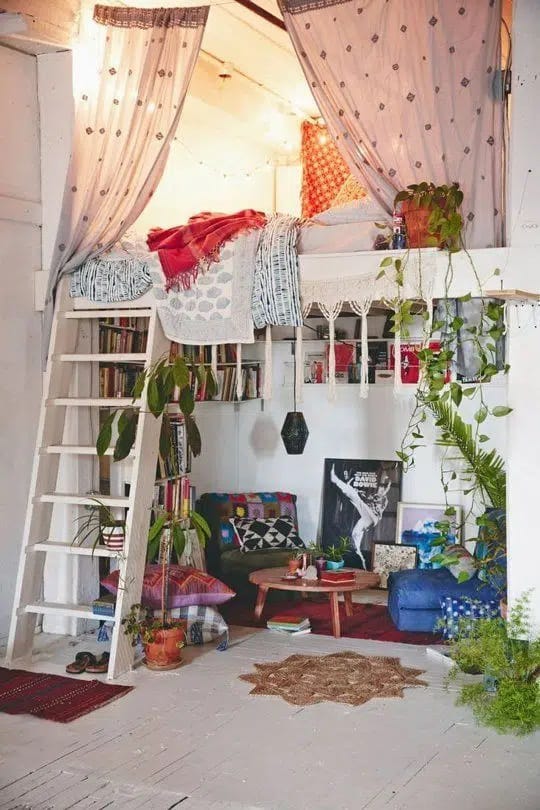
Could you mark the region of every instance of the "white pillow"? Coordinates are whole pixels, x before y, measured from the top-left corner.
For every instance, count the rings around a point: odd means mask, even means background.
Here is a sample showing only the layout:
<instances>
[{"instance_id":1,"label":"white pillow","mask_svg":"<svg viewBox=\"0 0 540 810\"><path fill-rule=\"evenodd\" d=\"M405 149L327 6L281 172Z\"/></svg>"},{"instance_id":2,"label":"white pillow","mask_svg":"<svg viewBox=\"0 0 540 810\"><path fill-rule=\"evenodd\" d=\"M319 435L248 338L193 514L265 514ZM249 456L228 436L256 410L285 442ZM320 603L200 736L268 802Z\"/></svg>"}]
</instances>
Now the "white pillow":
<instances>
[{"instance_id":1,"label":"white pillow","mask_svg":"<svg viewBox=\"0 0 540 810\"><path fill-rule=\"evenodd\" d=\"M355 200L339 206L333 207L312 217L312 221L320 224L331 225L360 222L373 221L384 221L388 219L388 213L384 211L381 205L369 196L359 200Z\"/></svg>"}]
</instances>

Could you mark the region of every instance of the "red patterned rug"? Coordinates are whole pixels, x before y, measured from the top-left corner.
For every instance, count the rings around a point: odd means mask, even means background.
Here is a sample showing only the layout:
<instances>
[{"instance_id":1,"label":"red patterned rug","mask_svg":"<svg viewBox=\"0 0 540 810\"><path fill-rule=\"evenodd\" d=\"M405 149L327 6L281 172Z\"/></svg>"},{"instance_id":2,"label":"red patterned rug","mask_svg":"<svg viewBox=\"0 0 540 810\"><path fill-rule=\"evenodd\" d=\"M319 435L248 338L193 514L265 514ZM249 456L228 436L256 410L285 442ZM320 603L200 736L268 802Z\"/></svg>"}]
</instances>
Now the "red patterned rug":
<instances>
[{"instance_id":1,"label":"red patterned rug","mask_svg":"<svg viewBox=\"0 0 540 810\"><path fill-rule=\"evenodd\" d=\"M368 603L353 603L353 616L347 617L344 610L344 605L340 602L341 633L343 637L423 645L429 645L440 642L440 638L437 634L403 631L399 631L392 622L386 606ZM267 620L273 615L304 616L310 618L312 633L333 636L329 604L327 600L316 601L308 599L300 601L287 600L266 604L261 622L255 622L252 604L234 599L225 605L220 606L220 610L229 624L251 627L265 626Z\"/></svg>"},{"instance_id":2,"label":"red patterned rug","mask_svg":"<svg viewBox=\"0 0 540 810\"><path fill-rule=\"evenodd\" d=\"M0 667L0 712L14 715L21 714L30 714L36 717L63 723L68 723L97 709L120 697L134 688L129 686L110 685L97 680L79 680L72 678Z\"/></svg>"}]
</instances>

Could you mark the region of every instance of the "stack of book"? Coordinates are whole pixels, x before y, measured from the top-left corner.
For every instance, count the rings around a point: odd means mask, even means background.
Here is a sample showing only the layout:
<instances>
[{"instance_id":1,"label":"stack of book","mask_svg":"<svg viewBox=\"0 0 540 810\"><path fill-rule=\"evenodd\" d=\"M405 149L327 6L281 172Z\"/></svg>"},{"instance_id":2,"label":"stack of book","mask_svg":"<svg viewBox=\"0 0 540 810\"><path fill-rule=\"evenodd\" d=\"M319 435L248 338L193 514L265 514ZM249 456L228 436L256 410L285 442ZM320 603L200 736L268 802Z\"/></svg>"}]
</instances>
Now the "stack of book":
<instances>
[{"instance_id":1,"label":"stack of book","mask_svg":"<svg viewBox=\"0 0 540 810\"><path fill-rule=\"evenodd\" d=\"M112 617L115 615L115 597L111 594L104 594L104 595L94 600L92 604L92 612L96 615Z\"/></svg>"},{"instance_id":2,"label":"stack of book","mask_svg":"<svg viewBox=\"0 0 540 810\"><path fill-rule=\"evenodd\" d=\"M306 617L277 616L267 621L267 627L272 630L290 635L301 635L311 633L310 620Z\"/></svg>"},{"instance_id":3,"label":"stack of book","mask_svg":"<svg viewBox=\"0 0 540 810\"><path fill-rule=\"evenodd\" d=\"M99 353L141 353L146 351L147 335L147 318L115 317L117 318L106 318L99 321Z\"/></svg>"},{"instance_id":4,"label":"stack of book","mask_svg":"<svg viewBox=\"0 0 540 810\"><path fill-rule=\"evenodd\" d=\"M354 584L356 580L356 574L354 570L338 570L336 571L326 570L321 571L320 584L335 585L345 585Z\"/></svg>"}]
</instances>

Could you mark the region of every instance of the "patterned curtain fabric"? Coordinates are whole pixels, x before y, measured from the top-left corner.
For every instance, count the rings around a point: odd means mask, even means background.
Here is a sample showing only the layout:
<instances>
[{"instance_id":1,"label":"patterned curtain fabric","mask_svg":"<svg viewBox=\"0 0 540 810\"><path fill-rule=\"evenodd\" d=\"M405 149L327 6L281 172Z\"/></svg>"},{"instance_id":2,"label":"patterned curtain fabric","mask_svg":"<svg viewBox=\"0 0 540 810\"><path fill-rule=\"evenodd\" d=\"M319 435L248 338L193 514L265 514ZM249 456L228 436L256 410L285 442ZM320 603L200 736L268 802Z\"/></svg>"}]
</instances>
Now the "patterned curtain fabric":
<instances>
[{"instance_id":1,"label":"patterned curtain fabric","mask_svg":"<svg viewBox=\"0 0 540 810\"><path fill-rule=\"evenodd\" d=\"M302 125L301 153L302 173L301 203L302 205L302 217L309 218L331 207L335 198L350 174L350 170L333 141L326 127L303 120Z\"/></svg>"},{"instance_id":2,"label":"patterned curtain fabric","mask_svg":"<svg viewBox=\"0 0 540 810\"><path fill-rule=\"evenodd\" d=\"M500 63L500 0L413 0L280 0L284 20L315 98L341 154L358 180L390 211L395 192L409 184L425 180L439 184L459 181L465 194L463 211L467 227L467 243L471 248L502 244L503 101L494 92L494 78Z\"/></svg>"},{"instance_id":3,"label":"patterned curtain fabric","mask_svg":"<svg viewBox=\"0 0 540 810\"><path fill-rule=\"evenodd\" d=\"M84 73L85 65L99 64L99 73L82 76L81 86L77 88L73 144L49 286L50 295L61 276L112 246L136 220L152 195L162 175L198 54L209 7L153 9L119 8L96 5L94 11L94 22L90 22L95 51L91 56L74 50L74 74Z\"/></svg>"}]
</instances>

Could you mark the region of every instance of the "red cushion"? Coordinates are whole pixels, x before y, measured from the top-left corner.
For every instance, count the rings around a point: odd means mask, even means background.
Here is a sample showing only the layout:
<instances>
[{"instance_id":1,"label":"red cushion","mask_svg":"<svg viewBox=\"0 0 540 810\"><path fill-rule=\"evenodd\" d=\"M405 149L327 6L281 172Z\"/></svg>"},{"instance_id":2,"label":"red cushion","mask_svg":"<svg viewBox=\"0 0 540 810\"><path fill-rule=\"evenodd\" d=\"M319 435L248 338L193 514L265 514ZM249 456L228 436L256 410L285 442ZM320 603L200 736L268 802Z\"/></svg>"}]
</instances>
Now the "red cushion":
<instances>
[{"instance_id":1,"label":"red cushion","mask_svg":"<svg viewBox=\"0 0 540 810\"><path fill-rule=\"evenodd\" d=\"M185 566L169 565L168 609L196 605L216 605L224 603L235 596L235 592L219 580L203 571ZM162 582L163 567L159 564L146 565L144 576L141 601L143 606L156 609L161 607ZM118 592L119 571L115 570L102 580L101 584L109 591L114 594Z\"/></svg>"}]
</instances>

